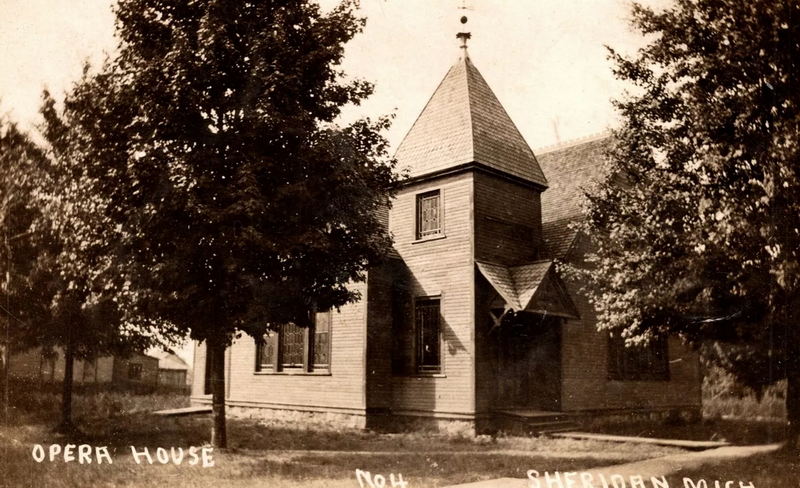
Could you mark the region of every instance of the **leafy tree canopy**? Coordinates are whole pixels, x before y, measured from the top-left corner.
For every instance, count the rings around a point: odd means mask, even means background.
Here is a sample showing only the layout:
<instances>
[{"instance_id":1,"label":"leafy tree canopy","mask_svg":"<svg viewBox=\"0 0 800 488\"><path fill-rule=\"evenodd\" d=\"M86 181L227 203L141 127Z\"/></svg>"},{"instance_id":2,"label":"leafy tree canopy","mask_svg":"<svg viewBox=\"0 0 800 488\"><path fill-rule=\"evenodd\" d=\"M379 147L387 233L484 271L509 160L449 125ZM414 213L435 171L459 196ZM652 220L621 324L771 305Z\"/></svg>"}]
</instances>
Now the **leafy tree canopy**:
<instances>
[{"instance_id":1,"label":"leafy tree canopy","mask_svg":"<svg viewBox=\"0 0 800 488\"><path fill-rule=\"evenodd\" d=\"M347 2L324 14L316 3L303 1L245 2L234 1L180 2L154 0L126 0L117 7L117 28L121 43L118 57L100 74L81 82L67 102L67 115L85 131L90 163L86 170L92 182L91 192L107 197L114 204L106 208L113 232L115 258L126 284L137 296L138 312L168 320L202 340L219 333L228 341L236 329L261 334L266 326L291 321L307 323L309 309L339 306L358 297L345 284L362 278L366 263L380 259L390 245L376 214L388 201L395 179L381 132L388 120L361 120L341 129L333 124L343 105L357 103L372 92L371 84L357 80L346 81L337 67L343 56L343 45L362 28L363 21L354 16L354 2Z\"/></svg>"},{"instance_id":2,"label":"leafy tree canopy","mask_svg":"<svg viewBox=\"0 0 800 488\"><path fill-rule=\"evenodd\" d=\"M383 259L391 243L378 215L387 208L397 180L382 132L389 119L360 120L343 127L335 124L343 106L358 103L373 92L371 83L346 79L339 68L345 45L365 24L355 13L357 2L346 0L328 13L309 0L240 1L121 0L117 7L118 54L99 73L87 75L65 100L65 124L76 129L73 140L82 158L78 202L102 201L96 208L86 208L85 215L100 214L106 225L85 227L84 242L99 238L110 251L94 270L107 293L116 296L129 316L168 324L208 344L215 419L213 441L219 448L225 446L223 350L242 330L258 338L268 329L290 322L308 326L314 311L340 306L359 297L347 284L364 279L366 267Z\"/></svg>"},{"instance_id":3,"label":"leafy tree canopy","mask_svg":"<svg viewBox=\"0 0 800 488\"><path fill-rule=\"evenodd\" d=\"M800 92L796 85L800 66L800 5L797 1L677 0L673 6L660 12L636 4L633 10L633 24L649 42L631 57L611 50L617 77L634 85L629 94L615 102L623 118L610 159L610 177L589 197L588 218L584 229L597 246L582 274L592 283L588 289L598 309L601 328L614 329L635 342L659 333L676 332L696 345L707 344L717 360L755 389L783 378L800 378L797 360L800 343L800 267L800 162L798 154Z\"/></svg>"}]
</instances>

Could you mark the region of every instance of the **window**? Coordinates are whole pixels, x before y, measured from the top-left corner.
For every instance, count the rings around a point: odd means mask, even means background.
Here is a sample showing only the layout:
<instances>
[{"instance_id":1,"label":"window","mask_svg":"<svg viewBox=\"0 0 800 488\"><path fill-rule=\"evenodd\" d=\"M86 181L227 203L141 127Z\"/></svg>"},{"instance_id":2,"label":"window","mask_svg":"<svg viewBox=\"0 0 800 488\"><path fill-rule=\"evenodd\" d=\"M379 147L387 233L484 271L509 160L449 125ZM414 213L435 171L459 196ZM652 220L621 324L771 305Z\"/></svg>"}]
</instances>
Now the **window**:
<instances>
[{"instance_id":1,"label":"window","mask_svg":"<svg viewBox=\"0 0 800 488\"><path fill-rule=\"evenodd\" d=\"M418 297L414 300L406 283L394 283L392 290L392 326L391 359L392 373L399 376L410 375L426 375L442 373L441 299L437 297Z\"/></svg>"},{"instance_id":2,"label":"window","mask_svg":"<svg viewBox=\"0 0 800 488\"><path fill-rule=\"evenodd\" d=\"M441 373L440 321L440 299L419 299L415 301L414 311L416 346L417 373Z\"/></svg>"},{"instance_id":3,"label":"window","mask_svg":"<svg viewBox=\"0 0 800 488\"><path fill-rule=\"evenodd\" d=\"M417 217L416 219L417 225L416 239L421 239L442 234L442 224L441 205L440 190L433 191L424 193L417 195L416 207Z\"/></svg>"},{"instance_id":4,"label":"window","mask_svg":"<svg viewBox=\"0 0 800 488\"><path fill-rule=\"evenodd\" d=\"M655 338L645 345L625 347L625 340L621 337L609 337L609 379L613 380L630 381L668 381L670 377L669 373L668 348L667 338L663 337Z\"/></svg>"},{"instance_id":5,"label":"window","mask_svg":"<svg viewBox=\"0 0 800 488\"><path fill-rule=\"evenodd\" d=\"M138 363L128 363L128 380L141 380L142 376L142 364Z\"/></svg>"},{"instance_id":6,"label":"window","mask_svg":"<svg viewBox=\"0 0 800 488\"><path fill-rule=\"evenodd\" d=\"M330 311L316 313L315 322L312 326L305 328L292 323L285 324L276 331L271 331L264 335L262 339L256 341L256 372L268 372L295 371L306 372L326 370L330 367L330 341L332 315Z\"/></svg>"}]
</instances>

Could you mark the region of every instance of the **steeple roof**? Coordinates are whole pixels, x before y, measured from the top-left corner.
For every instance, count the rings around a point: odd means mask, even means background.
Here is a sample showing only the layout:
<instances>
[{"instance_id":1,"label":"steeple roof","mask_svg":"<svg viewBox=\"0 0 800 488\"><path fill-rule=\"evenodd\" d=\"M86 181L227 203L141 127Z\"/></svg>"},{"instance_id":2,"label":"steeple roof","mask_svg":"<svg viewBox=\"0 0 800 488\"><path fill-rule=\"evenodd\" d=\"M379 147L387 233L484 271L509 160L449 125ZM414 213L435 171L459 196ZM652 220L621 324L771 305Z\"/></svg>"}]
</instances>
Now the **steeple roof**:
<instances>
[{"instance_id":1,"label":"steeple roof","mask_svg":"<svg viewBox=\"0 0 800 488\"><path fill-rule=\"evenodd\" d=\"M532 151L478 70L473 64L464 50L464 54L450 69L401 143L395 155L400 169L408 169L411 177L423 176L473 163L546 187L547 181Z\"/></svg>"}]
</instances>

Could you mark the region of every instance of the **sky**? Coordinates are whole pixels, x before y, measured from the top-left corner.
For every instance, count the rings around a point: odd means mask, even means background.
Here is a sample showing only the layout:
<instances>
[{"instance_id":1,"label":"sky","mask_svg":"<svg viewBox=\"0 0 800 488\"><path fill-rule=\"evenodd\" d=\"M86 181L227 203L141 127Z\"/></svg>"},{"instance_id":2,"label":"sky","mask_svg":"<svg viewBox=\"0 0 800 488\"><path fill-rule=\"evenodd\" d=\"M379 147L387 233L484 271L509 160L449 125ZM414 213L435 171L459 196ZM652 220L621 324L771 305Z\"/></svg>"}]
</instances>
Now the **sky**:
<instances>
[{"instance_id":1,"label":"sky","mask_svg":"<svg viewBox=\"0 0 800 488\"><path fill-rule=\"evenodd\" d=\"M470 58L483 75L531 147L537 149L603 132L618 123L610 100L621 95L625 87L613 77L605 45L630 54L644 42L629 26L630 0L361 0L361 14L367 18L366 29L347 46L343 68L348 75L375 82L376 92L365 104L345 111L342 122L361 116L395 115L394 123L387 136L395 149L451 65L460 55L456 33L465 29L473 34L469 44ZM85 60L98 65L115 46L112 0L0 0L0 112L30 128L37 122L41 91L46 87L58 99L80 75ZM647 5L664 6L669 0L646 0ZM336 0L320 0L324 8L330 8ZM464 27L458 21L463 14L469 19Z\"/></svg>"},{"instance_id":2,"label":"sky","mask_svg":"<svg viewBox=\"0 0 800 488\"><path fill-rule=\"evenodd\" d=\"M610 99L620 95L624 87L614 79L604 44L631 53L643 40L629 28L629 0L361 0L361 13L368 19L365 31L348 44L343 68L348 75L375 82L377 92L363 105L345 112L346 121L358 116L396 115L388 137L395 148L459 53L455 34L463 29L471 32L470 56L533 149L602 132L617 123ZM115 47L112 0L0 0L0 111L27 126L36 122L41 90L46 87L58 98L78 77L86 60L96 64ZM336 0L320 0L325 9L335 4ZM458 22L462 14L470 18L465 27ZM649 4L662 5L668 0L649 0ZM458 9L466 3L468 10Z\"/></svg>"}]
</instances>

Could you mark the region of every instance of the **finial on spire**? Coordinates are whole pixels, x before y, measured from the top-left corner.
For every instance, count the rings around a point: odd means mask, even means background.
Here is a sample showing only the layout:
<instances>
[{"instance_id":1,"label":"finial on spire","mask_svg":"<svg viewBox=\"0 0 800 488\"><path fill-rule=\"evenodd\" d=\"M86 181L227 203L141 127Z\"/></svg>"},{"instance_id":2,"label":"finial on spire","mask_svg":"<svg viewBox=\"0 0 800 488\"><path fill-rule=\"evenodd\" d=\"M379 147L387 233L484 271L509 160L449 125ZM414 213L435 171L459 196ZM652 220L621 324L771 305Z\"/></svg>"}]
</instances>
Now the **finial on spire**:
<instances>
[{"instance_id":1,"label":"finial on spire","mask_svg":"<svg viewBox=\"0 0 800 488\"><path fill-rule=\"evenodd\" d=\"M471 32L460 32L455 36L461 40L460 48L464 50L465 56L467 51L467 43L471 36ZM466 6L466 0L462 0L462 5L458 10L471 10L471 8ZM469 21L466 15L462 15L460 19L461 24L464 25Z\"/></svg>"},{"instance_id":2,"label":"finial on spire","mask_svg":"<svg viewBox=\"0 0 800 488\"><path fill-rule=\"evenodd\" d=\"M461 40L461 43L460 48L466 51L467 49L467 42L471 37L471 33L467 32L461 32L456 35L457 38Z\"/></svg>"}]
</instances>

